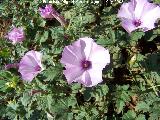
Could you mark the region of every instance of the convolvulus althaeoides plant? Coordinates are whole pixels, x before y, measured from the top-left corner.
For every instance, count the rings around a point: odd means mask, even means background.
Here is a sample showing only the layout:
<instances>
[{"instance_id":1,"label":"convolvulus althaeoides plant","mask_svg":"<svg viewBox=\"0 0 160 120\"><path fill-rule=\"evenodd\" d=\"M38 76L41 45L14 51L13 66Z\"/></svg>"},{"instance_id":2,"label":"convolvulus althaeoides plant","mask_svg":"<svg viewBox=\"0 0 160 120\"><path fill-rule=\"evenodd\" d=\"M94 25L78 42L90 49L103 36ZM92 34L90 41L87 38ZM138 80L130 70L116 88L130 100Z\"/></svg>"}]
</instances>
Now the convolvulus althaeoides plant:
<instances>
[{"instance_id":1,"label":"convolvulus althaeoides plant","mask_svg":"<svg viewBox=\"0 0 160 120\"><path fill-rule=\"evenodd\" d=\"M149 1L145 0L71 0L67 2L60 0L45 0L45 4L40 0L5 0L0 5L0 28L1 32L0 47L0 119L5 120L80 120L159 120L160 116L160 94L159 90L160 84L160 40L159 33L160 35L159 21L160 15L159 0Z\"/></svg>"}]
</instances>

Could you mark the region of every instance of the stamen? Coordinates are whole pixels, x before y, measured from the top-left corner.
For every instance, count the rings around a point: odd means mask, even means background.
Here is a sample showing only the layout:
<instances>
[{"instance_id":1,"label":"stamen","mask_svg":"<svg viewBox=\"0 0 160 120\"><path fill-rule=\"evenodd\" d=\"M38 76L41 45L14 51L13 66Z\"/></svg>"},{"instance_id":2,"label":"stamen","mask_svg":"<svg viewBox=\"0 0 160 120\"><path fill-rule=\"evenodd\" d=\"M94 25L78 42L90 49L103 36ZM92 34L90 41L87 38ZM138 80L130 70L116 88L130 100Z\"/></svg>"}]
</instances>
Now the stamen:
<instances>
[{"instance_id":1,"label":"stamen","mask_svg":"<svg viewBox=\"0 0 160 120\"><path fill-rule=\"evenodd\" d=\"M82 67L85 71L86 70L91 68L91 63L92 62L86 60L82 61Z\"/></svg>"},{"instance_id":2,"label":"stamen","mask_svg":"<svg viewBox=\"0 0 160 120\"><path fill-rule=\"evenodd\" d=\"M142 22L139 20L134 20L133 23L136 27L139 27L140 26Z\"/></svg>"}]
</instances>

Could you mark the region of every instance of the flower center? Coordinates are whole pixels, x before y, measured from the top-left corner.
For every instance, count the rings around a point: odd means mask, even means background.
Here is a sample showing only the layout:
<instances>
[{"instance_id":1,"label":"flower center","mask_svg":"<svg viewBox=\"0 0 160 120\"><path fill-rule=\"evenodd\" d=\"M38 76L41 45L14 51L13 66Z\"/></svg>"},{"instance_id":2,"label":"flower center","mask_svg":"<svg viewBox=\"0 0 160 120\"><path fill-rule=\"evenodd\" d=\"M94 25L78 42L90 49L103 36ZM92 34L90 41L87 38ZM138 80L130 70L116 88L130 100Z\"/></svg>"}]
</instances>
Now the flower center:
<instances>
[{"instance_id":1,"label":"flower center","mask_svg":"<svg viewBox=\"0 0 160 120\"><path fill-rule=\"evenodd\" d=\"M90 61L84 60L84 62L83 60L81 64L83 69L86 70L90 69L92 64L91 63Z\"/></svg>"},{"instance_id":2,"label":"flower center","mask_svg":"<svg viewBox=\"0 0 160 120\"><path fill-rule=\"evenodd\" d=\"M41 68L38 64L35 68L35 71L41 71Z\"/></svg>"},{"instance_id":3,"label":"flower center","mask_svg":"<svg viewBox=\"0 0 160 120\"><path fill-rule=\"evenodd\" d=\"M140 26L142 22L139 20L134 20L133 23L136 27Z\"/></svg>"}]
</instances>

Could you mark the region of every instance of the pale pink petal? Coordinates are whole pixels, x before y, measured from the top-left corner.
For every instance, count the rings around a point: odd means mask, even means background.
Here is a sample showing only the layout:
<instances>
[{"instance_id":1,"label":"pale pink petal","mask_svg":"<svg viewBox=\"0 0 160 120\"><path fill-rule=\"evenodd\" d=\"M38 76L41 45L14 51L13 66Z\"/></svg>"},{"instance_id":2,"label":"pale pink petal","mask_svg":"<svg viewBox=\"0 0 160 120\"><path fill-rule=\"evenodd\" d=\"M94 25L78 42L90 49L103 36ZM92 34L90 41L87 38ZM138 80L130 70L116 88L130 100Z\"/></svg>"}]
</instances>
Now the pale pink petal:
<instances>
[{"instance_id":1,"label":"pale pink petal","mask_svg":"<svg viewBox=\"0 0 160 120\"><path fill-rule=\"evenodd\" d=\"M23 66L19 68L19 72L21 73L22 77L23 80L28 81L32 81L33 78L37 76L38 73L40 73L40 71L36 72L38 71L35 71L35 69L31 67L25 66Z\"/></svg>"},{"instance_id":2,"label":"pale pink petal","mask_svg":"<svg viewBox=\"0 0 160 120\"><path fill-rule=\"evenodd\" d=\"M30 66L26 64L20 64L19 71L22 73L20 74L25 74L26 72L30 73L34 73L37 72L35 69L36 66Z\"/></svg>"},{"instance_id":3,"label":"pale pink petal","mask_svg":"<svg viewBox=\"0 0 160 120\"><path fill-rule=\"evenodd\" d=\"M42 54L41 53L36 51L32 51L33 55L32 53L31 55L38 64L39 65L42 67L41 65L42 65L41 61L42 57Z\"/></svg>"},{"instance_id":4,"label":"pale pink petal","mask_svg":"<svg viewBox=\"0 0 160 120\"><path fill-rule=\"evenodd\" d=\"M43 69L41 62L41 53L36 51L32 51L34 50L27 52L23 58L21 60L19 64L19 70L17 70L21 73L23 80L30 81L36 76L37 76L37 74L41 72Z\"/></svg>"},{"instance_id":5,"label":"pale pink petal","mask_svg":"<svg viewBox=\"0 0 160 120\"><path fill-rule=\"evenodd\" d=\"M47 4L49 5L46 5L44 9L43 8L39 8L40 14L43 18L54 18L54 16L52 14L54 10L51 4Z\"/></svg>"},{"instance_id":6,"label":"pale pink petal","mask_svg":"<svg viewBox=\"0 0 160 120\"><path fill-rule=\"evenodd\" d=\"M122 27L129 33L130 33L135 30L139 28L140 27L136 27L133 23L133 20L125 19L123 19L121 25L122 23Z\"/></svg>"},{"instance_id":7,"label":"pale pink petal","mask_svg":"<svg viewBox=\"0 0 160 120\"><path fill-rule=\"evenodd\" d=\"M17 70L21 73L22 77L23 80L30 81L35 77L38 76L36 75L42 71L42 67L40 71L37 71L35 68L35 67L24 65L20 65L19 70Z\"/></svg>"},{"instance_id":8,"label":"pale pink petal","mask_svg":"<svg viewBox=\"0 0 160 120\"><path fill-rule=\"evenodd\" d=\"M61 63L66 65L67 66L77 65L79 61L78 60L75 54L67 47L65 47L62 54Z\"/></svg>"},{"instance_id":9,"label":"pale pink petal","mask_svg":"<svg viewBox=\"0 0 160 120\"><path fill-rule=\"evenodd\" d=\"M71 67L69 68L65 68L67 69L63 71L64 74L67 80L67 81L69 84L73 82L76 82L77 78L78 78L82 75L84 71L79 67Z\"/></svg>"},{"instance_id":10,"label":"pale pink petal","mask_svg":"<svg viewBox=\"0 0 160 120\"><path fill-rule=\"evenodd\" d=\"M65 21L64 17L59 14L52 6L51 4L48 4L44 7L46 8L39 8L39 10L41 17L46 18L52 19L53 18L57 19L61 24L62 26L66 27L67 26L67 22Z\"/></svg>"},{"instance_id":11,"label":"pale pink petal","mask_svg":"<svg viewBox=\"0 0 160 120\"><path fill-rule=\"evenodd\" d=\"M37 65L37 64L41 65L41 53L40 53L36 51L30 50L32 51L27 52L23 58L22 59L20 63L21 64L31 66L33 67Z\"/></svg>"},{"instance_id":12,"label":"pale pink petal","mask_svg":"<svg viewBox=\"0 0 160 120\"><path fill-rule=\"evenodd\" d=\"M158 7L156 7L153 9L149 11L147 11L149 12L145 14L142 18L143 24L142 24L144 28L148 28L148 30L155 28L155 24L154 26L155 22L159 19L157 18L160 18L160 7L156 6Z\"/></svg>"},{"instance_id":13,"label":"pale pink petal","mask_svg":"<svg viewBox=\"0 0 160 120\"><path fill-rule=\"evenodd\" d=\"M102 78L102 70L100 69L95 68L88 70L89 75L91 76L89 77L92 83L93 84L87 85L85 86L90 87L97 85L97 84L102 82L103 81Z\"/></svg>"},{"instance_id":14,"label":"pale pink petal","mask_svg":"<svg viewBox=\"0 0 160 120\"><path fill-rule=\"evenodd\" d=\"M148 0L131 0L136 3L135 12L134 10L135 18L139 19L140 17L141 19L141 17L145 4L148 3Z\"/></svg>"},{"instance_id":15,"label":"pale pink petal","mask_svg":"<svg viewBox=\"0 0 160 120\"><path fill-rule=\"evenodd\" d=\"M118 10L118 15L116 15L120 18L124 18L131 19L133 18L133 16L132 12L129 11L130 8L132 11L133 7L131 2L127 2L129 3L123 3L122 6L121 5L119 12Z\"/></svg>"},{"instance_id":16,"label":"pale pink petal","mask_svg":"<svg viewBox=\"0 0 160 120\"><path fill-rule=\"evenodd\" d=\"M31 73L27 73L22 75L22 79L26 81L31 82L37 74Z\"/></svg>"},{"instance_id":17,"label":"pale pink petal","mask_svg":"<svg viewBox=\"0 0 160 120\"><path fill-rule=\"evenodd\" d=\"M93 43L92 49L91 53L89 57L89 61L92 61L92 66L93 68L94 64L96 64L100 67L98 68L103 68L108 64L110 63L110 55L108 50L101 46L96 44L97 43Z\"/></svg>"},{"instance_id":18,"label":"pale pink petal","mask_svg":"<svg viewBox=\"0 0 160 120\"><path fill-rule=\"evenodd\" d=\"M152 3L146 2L143 8L142 15L141 13L141 18L146 15L149 13L147 12L149 12L157 7L158 7L158 6Z\"/></svg>"},{"instance_id":19,"label":"pale pink petal","mask_svg":"<svg viewBox=\"0 0 160 120\"><path fill-rule=\"evenodd\" d=\"M84 50L86 46L86 43L82 40L78 40L71 45L74 47L71 47L71 50L74 51L75 54L77 55L78 59L82 59L80 60L85 59L86 59L85 53Z\"/></svg>"},{"instance_id":20,"label":"pale pink petal","mask_svg":"<svg viewBox=\"0 0 160 120\"><path fill-rule=\"evenodd\" d=\"M23 30L23 28L19 28L13 27L13 28L8 34L7 36L6 34L6 38L8 38L12 43L13 44L17 44L15 43L22 42L25 38L25 34Z\"/></svg>"},{"instance_id":21,"label":"pale pink petal","mask_svg":"<svg viewBox=\"0 0 160 120\"><path fill-rule=\"evenodd\" d=\"M25 55L22 59L20 63L20 65L24 65L32 67L34 67L38 64L37 63L33 57L29 55Z\"/></svg>"},{"instance_id":22,"label":"pale pink petal","mask_svg":"<svg viewBox=\"0 0 160 120\"><path fill-rule=\"evenodd\" d=\"M88 59L89 58L92 48L93 42L94 42L92 38L84 37L85 38L81 38L79 39L81 43L81 45L85 46L83 52L84 50L85 58Z\"/></svg>"},{"instance_id":23,"label":"pale pink petal","mask_svg":"<svg viewBox=\"0 0 160 120\"><path fill-rule=\"evenodd\" d=\"M77 79L77 82L82 84L86 87L88 87L92 85L92 83L90 75L88 71L85 71L82 75L82 76Z\"/></svg>"},{"instance_id":24,"label":"pale pink petal","mask_svg":"<svg viewBox=\"0 0 160 120\"><path fill-rule=\"evenodd\" d=\"M80 61L84 59L85 57L85 56L81 54L83 54L82 50L84 48L77 44L81 42L76 42L74 43L73 44L73 45L66 46L63 51L62 54L61 63L66 65L67 67L75 65L78 66L80 66Z\"/></svg>"}]
</instances>

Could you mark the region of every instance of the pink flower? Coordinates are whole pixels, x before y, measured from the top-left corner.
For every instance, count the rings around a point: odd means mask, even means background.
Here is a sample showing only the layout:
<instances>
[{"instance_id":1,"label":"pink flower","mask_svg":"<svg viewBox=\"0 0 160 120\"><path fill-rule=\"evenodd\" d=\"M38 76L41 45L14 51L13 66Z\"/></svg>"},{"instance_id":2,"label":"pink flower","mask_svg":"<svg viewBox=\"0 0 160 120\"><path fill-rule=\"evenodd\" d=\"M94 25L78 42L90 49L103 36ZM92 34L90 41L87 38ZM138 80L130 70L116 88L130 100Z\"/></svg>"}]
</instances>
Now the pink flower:
<instances>
[{"instance_id":1,"label":"pink flower","mask_svg":"<svg viewBox=\"0 0 160 120\"><path fill-rule=\"evenodd\" d=\"M52 6L51 4L48 4L44 7L46 8L39 8L40 14L43 18L46 18L51 19L55 18L60 22L62 26L66 26L67 24L67 23L64 18L64 17L59 14Z\"/></svg>"},{"instance_id":2,"label":"pink flower","mask_svg":"<svg viewBox=\"0 0 160 120\"><path fill-rule=\"evenodd\" d=\"M32 50L28 52L27 52L23 58L21 60L19 64L19 70L18 70L21 74L22 75L22 79L30 82L34 79L33 78L37 76L37 74L41 72L42 70L43 72L43 68L41 62L41 53L33 50Z\"/></svg>"},{"instance_id":3,"label":"pink flower","mask_svg":"<svg viewBox=\"0 0 160 120\"><path fill-rule=\"evenodd\" d=\"M92 38L90 38L84 37L86 38L81 38L77 41L75 42L71 45L65 47L62 54L61 63L65 65L66 70L64 70L64 74L69 84L73 82L77 82L82 84L87 87L91 87L96 85L101 82L102 82L102 71L105 66L110 63L110 56L109 51L102 47L103 46L98 45L94 42Z\"/></svg>"},{"instance_id":4,"label":"pink flower","mask_svg":"<svg viewBox=\"0 0 160 120\"><path fill-rule=\"evenodd\" d=\"M15 44L21 42L25 39L25 34L23 30L23 28L19 28L13 27L13 29L9 32L7 36L4 37L8 38L12 43L13 44Z\"/></svg>"},{"instance_id":5,"label":"pink flower","mask_svg":"<svg viewBox=\"0 0 160 120\"><path fill-rule=\"evenodd\" d=\"M121 23L123 28L129 33L130 33L135 30L140 28L144 31L147 31L152 29L155 28L155 25L154 25L157 19L160 18L160 7L152 3L150 3L146 0L131 0L131 1L127 3L123 3L118 13L118 17L121 19L122 23Z\"/></svg>"},{"instance_id":6,"label":"pink flower","mask_svg":"<svg viewBox=\"0 0 160 120\"><path fill-rule=\"evenodd\" d=\"M54 18L54 16L52 15L54 11L54 10L51 4L49 4L44 7L46 8L39 8L40 14L43 18Z\"/></svg>"}]
</instances>

